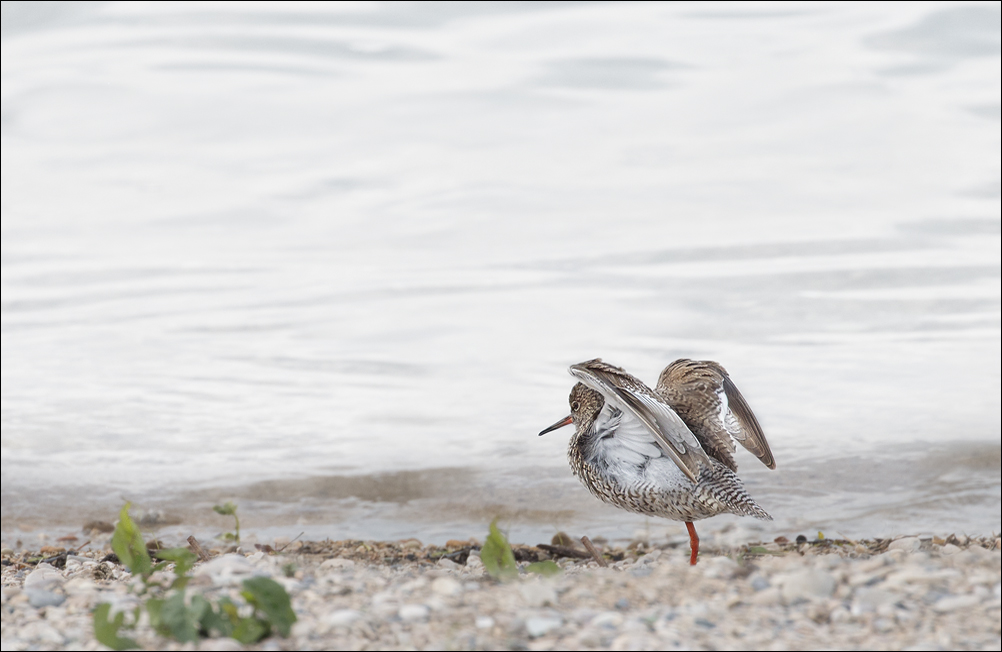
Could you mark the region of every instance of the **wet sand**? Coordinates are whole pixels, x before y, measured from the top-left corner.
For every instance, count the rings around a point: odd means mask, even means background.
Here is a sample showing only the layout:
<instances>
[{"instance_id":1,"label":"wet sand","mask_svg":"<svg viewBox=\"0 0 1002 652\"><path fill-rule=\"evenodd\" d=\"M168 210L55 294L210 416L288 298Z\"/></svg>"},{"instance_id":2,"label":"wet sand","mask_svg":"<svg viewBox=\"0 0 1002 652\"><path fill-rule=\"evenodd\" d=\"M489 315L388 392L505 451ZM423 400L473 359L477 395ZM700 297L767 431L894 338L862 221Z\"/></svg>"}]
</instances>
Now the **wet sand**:
<instances>
[{"instance_id":1,"label":"wet sand","mask_svg":"<svg viewBox=\"0 0 1002 652\"><path fill-rule=\"evenodd\" d=\"M387 543L370 541L274 542L241 549L212 549L212 559L197 566L191 590L211 596L237 595L240 580L258 574L271 576L288 588L299 620L288 639L272 637L246 649L943 649L998 650L1000 646L1000 541L996 537L904 538L894 540L749 543L731 548L704 548L697 567L688 566L688 546L681 542L651 545L636 541L628 546L603 550L608 567L602 568L593 558L568 558L538 546L513 546L521 567L536 559L556 558L564 573L550 579L524 573L511 582L498 582L485 574L477 541L452 541L444 546L426 546L416 540ZM107 533L83 551L16 551L5 547L2 598L2 643L4 649L99 649L91 628L91 610L103 601L125 608L135 604L127 570L106 558ZM140 626L136 637L146 649L193 649L159 637L147 626ZM207 639L199 649L244 649L231 639Z\"/></svg>"}]
</instances>

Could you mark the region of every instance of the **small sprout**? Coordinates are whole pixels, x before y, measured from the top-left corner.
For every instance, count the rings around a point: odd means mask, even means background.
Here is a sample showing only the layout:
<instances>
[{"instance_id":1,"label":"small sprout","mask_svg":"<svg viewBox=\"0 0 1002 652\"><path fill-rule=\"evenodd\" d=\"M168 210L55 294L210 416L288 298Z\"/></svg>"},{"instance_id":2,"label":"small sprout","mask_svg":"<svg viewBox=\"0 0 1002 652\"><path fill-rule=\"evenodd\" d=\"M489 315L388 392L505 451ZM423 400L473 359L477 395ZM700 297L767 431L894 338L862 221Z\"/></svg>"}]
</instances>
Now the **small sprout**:
<instances>
[{"instance_id":1,"label":"small sprout","mask_svg":"<svg viewBox=\"0 0 1002 652\"><path fill-rule=\"evenodd\" d=\"M489 575L495 579L504 580L512 579L518 575L518 567L511 548L506 538L497 527L497 518L490 525L489 534L481 550L481 559Z\"/></svg>"},{"instance_id":2,"label":"small sprout","mask_svg":"<svg viewBox=\"0 0 1002 652\"><path fill-rule=\"evenodd\" d=\"M818 531L817 539L818 541L822 541L825 540L825 536L822 531Z\"/></svg>"},{"instance_id":3,"label":"small sprout","mask_svg":"<svg viewBox=\"0 0 1002 652\"><path fill-rule=\"evenodd\" d=\"M526 566L526 572L533 573L546 577L556 576L563 572L559 565L550 560L541 561L532 563Z\"/></svg>"},{"instance_id":4,"label":"small sprout","mask_svg":"<svg viewBox=\"0 0 1002 652\"><path fill-rule=\"evenodd\" d=\"M240 543L240 524L239 519L236 513L237 509L237 505L230 501L220 505L213 506L213 510L218 514L226 516L228 515L233 516L235 523L235 532L228 532L223 534L222 538L228 541L232 541L236 543Z\"/></svg>"},{"instance_id":5,"label":"small sprout","mask_svg":"<svg viewBox=\"0 0 1002 652\"><path fill-rule=\"evenodd\" d=\"M287 637L297 618L291 606L291 599L282 585L268 578L256 577L244 581L241 595L253 612L249 615L240 615L241 608L226 596L211 600L197 594L186 597L186 591L197 556L186 548L160 549L153 551L158 563L153 563L138 529L129 516L127 503L121 511L119 522L112 539L112 546L118 558L141 582L138 593L142 597L129 619L124 611L109 619L111 605L106 603L98 606L93 613L94 633L98 642L116 651L140 647L135 640L118 635L121 629L136 629L144 608L148 615L150 625L161 635L183 643L197 643L200 638L216 635L231 637L244 644L253 644L275 632ZM166 569L172 563L175 579L168 587L152 580L153 572ZM236 516L235 504L229 503L214 508L219 514ZM295 573L295 565L287 564L283 571ZM239 540L239 520L232 538Z\"/></svg>"},{"instance_id":6,"label":"small sprout","mask_svg":"<svg viewBox=\"0 0 1002 652\"><path fill-rule=\"evenodd\" d=\"M291 562L288 562L282 566L282 572L285 577L289 578L293 578L297 570L297 565Z\"/></svg>"},{"instance_id":7,"label":"small sprout","mask_svg":"<svg viewBox=\"0 0 1002 652\"><path fill-rule=\"evenodd\" d=\"M138 528L129 516L130 503L126 503L120 512L119 521L111 540L112 549L122 564L134 575L147 579L153 571L151 560L141 533Z\"/></svg>"}]
</instances>

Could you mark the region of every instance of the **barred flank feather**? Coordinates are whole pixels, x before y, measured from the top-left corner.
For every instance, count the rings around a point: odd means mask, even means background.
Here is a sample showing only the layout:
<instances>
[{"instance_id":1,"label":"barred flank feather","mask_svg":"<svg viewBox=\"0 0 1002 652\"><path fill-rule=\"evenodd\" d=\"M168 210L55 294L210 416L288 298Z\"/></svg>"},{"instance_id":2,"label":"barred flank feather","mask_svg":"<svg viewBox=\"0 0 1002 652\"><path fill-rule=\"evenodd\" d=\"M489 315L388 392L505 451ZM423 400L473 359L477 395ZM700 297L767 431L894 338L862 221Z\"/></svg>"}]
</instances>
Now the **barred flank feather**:
<instances>
[{"instance_id":1,"label":"barred flank feather","mask_svg":"<svg viewBox=\"0 0 1002 652\"><path fill-rule=\"evenodd\" d=\"M740 515L753 516L762 520L773 520L771 516L756 503L747 493L741 481L735 473L722 464L716 463L710 468L702 468L697 486L697 492L706 492L727 506L729 512Z\"/></svg>"}]
</instances>

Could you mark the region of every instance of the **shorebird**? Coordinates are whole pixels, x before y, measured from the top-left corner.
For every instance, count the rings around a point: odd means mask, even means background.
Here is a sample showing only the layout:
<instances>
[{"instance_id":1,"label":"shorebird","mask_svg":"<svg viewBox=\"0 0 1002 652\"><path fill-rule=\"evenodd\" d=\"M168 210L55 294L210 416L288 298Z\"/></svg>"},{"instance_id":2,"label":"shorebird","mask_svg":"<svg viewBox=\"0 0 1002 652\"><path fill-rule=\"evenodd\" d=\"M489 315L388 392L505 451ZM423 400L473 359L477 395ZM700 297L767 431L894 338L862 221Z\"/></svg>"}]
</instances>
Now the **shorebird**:
<instances>
[{"instance_id":1,"label":"shorebird","mask_svg":"<svg viewBox=\"0 0 1002 652\"><path fill-rule=\"evenodd\" d=\"M598 499L635 513L684 521L690 537L690 564L695 566L700 542L692 522L723 513L753 516L767 521L773 518L748 495L736 473L734 458L735 441L741 444L772 470L775 460L756 417L722 366L712 361L677 360L664 369L654 390L620 368L595 359L570 366L569 371L579 382L572 388L569 399L572 414L540 432L540 436L571 423L576 427L569 444L568 457L573 472Z\"/></svg>"}]
</instances>

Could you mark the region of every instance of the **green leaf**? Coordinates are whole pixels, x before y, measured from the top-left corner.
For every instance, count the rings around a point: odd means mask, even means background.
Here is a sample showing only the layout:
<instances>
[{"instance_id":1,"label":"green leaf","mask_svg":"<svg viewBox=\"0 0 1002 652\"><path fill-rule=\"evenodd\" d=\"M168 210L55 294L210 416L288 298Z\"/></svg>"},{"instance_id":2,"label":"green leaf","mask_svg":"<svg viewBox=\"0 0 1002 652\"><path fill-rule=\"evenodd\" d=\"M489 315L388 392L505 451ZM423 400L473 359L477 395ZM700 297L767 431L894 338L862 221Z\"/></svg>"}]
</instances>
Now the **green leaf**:
<instances>
[{"instance_id":1,"label":"green leaf","mask_svg":"<svg viewBox=\"0 0 1002 652\"><path fill-rule=\"evenodd\" d=\"M491 522L489 534L481 550L481 559L488 573L496 579L505 580L513 579L518 576L518 568L511 548L506 538L497 527L497 519Z\"/></svg>"},{"instance_id":2,"label":"green leaf","mask_svg":"<svg viewBox=\"0 0 1002 652\"><path fill-rule=\"evenodd\" d=\"M244 644L252 644L257 642L266 637L270 632L270 627L268 623L258 618L241 618L233 630L231 637Z\"/></svg>"},{"instance_id":3,"label":"green leaf","mask_svg":"<svg viewBox=\"0 0 1002 652\"><path fill-rule=\"evenodd\" d=\"M159 632L163 630L162 619L162 610L164 601L163 599L151 598L146 601L145 606L149 616L151 628L152 627Z\"/></svg>"},{"instance_id":4,"label":"green leaf","mask_svg":"<svg viewBox=\"0 0 1002 652\"><path fill-rule=\"evenodd\" d=\"M124 625L125 612L117 612L112 620L108 618L112 604L104 603L97 607L93 613L94 633L98 642L113 650L121 650L136 649L141 646L133 639L119 636L118 632Z\"/></svg>"},{"instance_id":5,"label":"green leaf","mask_svg":"<svg viewBox=\"0 0 1002 652\"><path fill-rule=\"evenodd\" d=\"M242 594L256 609L261 611L267 619L278 631L284 638L290 634L292 624L296 622L297 618L292 608L290 597L282 585L267 577L254 577L243 581L244 590Z\"/></svg>"},{"instance_id":6,"label":"green leaf","mask_svg":"<svg viewBox=\"0 0 1002 652\"><path fill-rule=\"evenodd\" d=\"M563 572L560 566L550 560L543 560L545 561L536 562L529 564L526 568L526 572L538 574L545 577L549 577L557 575Z\"/></svg>"},{"instance_id":7,"label":"green leaf","mask_svg":"<svg viewBox=\"0 0 1002 652\"><path fill-rule=\"evenodd\" d=\"M174 593L164 601L159 610L160 627L158 629L162 634L169 636L180 642L198 641L199 619L200 614L196 614L185 602L185 594L179 591Z\"/></svg>"},{"instance_id":8,"label":"green leaf","mask_svg":"<svg viewBox=\"0 0 1002 652\"><path fill-rule=\"evenodd\" d=\"M197 559L196 555L186 548L173 548L156 551L155 556L165 562L174 562L174 568L175 580L171 583L171 588L176 589L183 590L191 578L188 574L193 567Z\"/></svg>"},{"instance_id":9,"label":"green leaf","mask_svg":"<svg viewBox=\"0 0 1002 652\"><path fill-rule=\"evenodd\" d=\"M232 501L228 501L222 505L215 505L212 509L217 513L221 515L234 515L237 509L237 507Z\"/></svg>"},{"instance_id":10,"label":"green leaf","mask_svg":"<svg viewBox=\"0 0 1002 652\"><path fill-rule=\"evenodd\" d=\"M202 635L208 636L215 632L222 636L231 636L234 628L234 624L229 616L222 608L218 611L207 601L201 595L194 595L191 601L194 612L197 600L205 604L204 609L199 605L198 609L202 613L199 617L200 631Z\"/></svg>"},{"instance_id":11,"label":"green leaf","mask_svg":"<svg viewBox=\"0 0 1002 652\"><path fill-rule=\"evenodd\" d=\"M111 540L112 548L121 563L129 569L132 574L147 579L152 572L152 564L140 531L128 514L131 503L126 503L121 510L119 520Z\"/></svg>"}]
</instances>

